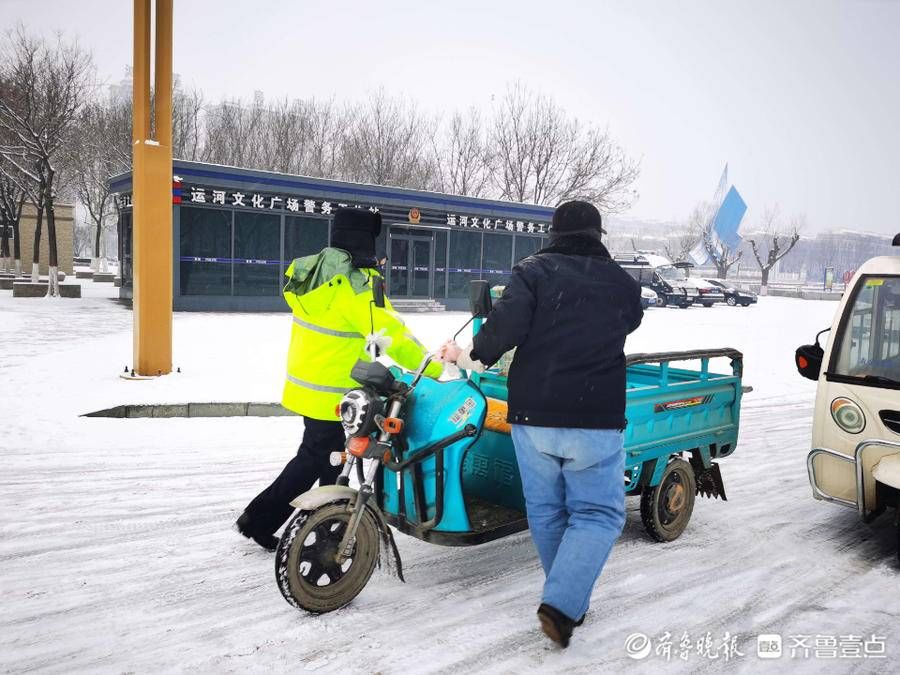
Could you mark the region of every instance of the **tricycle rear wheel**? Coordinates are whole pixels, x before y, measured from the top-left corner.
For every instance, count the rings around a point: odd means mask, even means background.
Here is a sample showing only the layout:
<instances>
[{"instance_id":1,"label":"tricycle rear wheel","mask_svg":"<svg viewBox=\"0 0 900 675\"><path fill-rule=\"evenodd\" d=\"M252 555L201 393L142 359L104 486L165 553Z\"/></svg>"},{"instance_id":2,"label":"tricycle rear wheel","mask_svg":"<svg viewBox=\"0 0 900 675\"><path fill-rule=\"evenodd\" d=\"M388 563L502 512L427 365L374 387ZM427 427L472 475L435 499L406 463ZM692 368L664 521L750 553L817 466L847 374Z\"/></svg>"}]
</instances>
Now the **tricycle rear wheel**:
<instances>
[{"instance_id":1,"label":"tricycle rear wheel","mask_svg":"<svg viewBox=\"0 0 900 675\"><path fill-rule=\"evenodd\" d=\"M680 536L689 522L695 501L696 483L692 467L688 462L680 458L674 458L668 464L658 485L643 491L641 495L641 518L647 532L656 540L662 542L672 541Z\"/></svg>"},{"instance_id":2,"label":"tricycle rear wheel","mask_svg":"<svg viewBox=\"0 0 900 675\"><path fill-rule=\"evenodd\" d=\"M371 513L366 509L358 529L352 555L340 566L334 557L352 513L346 502L325 505L313 511L300 511L288 524L276 550L276 579L282 595L293 606L315 613L330 612L348 604L362 591L372 574L379 554L378 528Z\"/></svg>"}]
</instances>

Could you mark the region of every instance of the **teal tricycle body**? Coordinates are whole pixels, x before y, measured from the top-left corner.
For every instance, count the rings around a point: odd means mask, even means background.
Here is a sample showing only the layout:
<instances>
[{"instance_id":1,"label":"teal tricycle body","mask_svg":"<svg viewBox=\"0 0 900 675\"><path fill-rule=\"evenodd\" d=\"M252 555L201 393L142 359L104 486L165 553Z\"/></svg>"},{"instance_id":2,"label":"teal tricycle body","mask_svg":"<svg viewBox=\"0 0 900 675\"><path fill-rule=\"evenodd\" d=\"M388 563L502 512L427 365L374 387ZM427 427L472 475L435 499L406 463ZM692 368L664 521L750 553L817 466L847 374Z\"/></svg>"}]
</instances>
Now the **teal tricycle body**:
<instances>
[{"instance_id":1,"label":"teal tricycle body","mask_svg":"<svg viewBox=\"0 0 900 675\"><path fill-rule=\"evenodd\" d=\"M383 464L377 493L380 507L388 522L403 532L437 544L465 545L482 543L527 528L524 500L513 443L504 419L508 380L497 369L447 382L421 380L407 413L405 441L400 461ZM642 496L642 517L650 535L659 540L674 540L686 527L696 494L726 498L717 460L731 455L737 446L742 391L742 355L732 348L683 352L632 355L627 358L627 426L624 433L626 494ZM441 448L439 441L462 431L469 424L479 431ZM728 373L710 371L710 359L729 359ZM411 374L399 376L410 383Z\"/></svg>"}]
</instances>

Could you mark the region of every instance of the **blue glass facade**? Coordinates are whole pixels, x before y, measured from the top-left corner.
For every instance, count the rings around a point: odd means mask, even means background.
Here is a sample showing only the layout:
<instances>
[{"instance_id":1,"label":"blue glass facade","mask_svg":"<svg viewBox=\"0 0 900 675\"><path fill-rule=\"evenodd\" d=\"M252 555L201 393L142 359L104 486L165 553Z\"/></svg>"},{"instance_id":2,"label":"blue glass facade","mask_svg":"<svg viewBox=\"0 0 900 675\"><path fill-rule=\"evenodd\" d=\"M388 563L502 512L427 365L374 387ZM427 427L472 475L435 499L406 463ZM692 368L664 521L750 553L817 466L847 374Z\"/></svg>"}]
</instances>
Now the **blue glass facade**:
<instances>
[{"instance_id":1,"label":"blue glass facade","mask_svg":"<svg viewBox=\"0 0 900 675\"><path fill-rule=\"evenodd\" d=\"M316 253L328 244L333 211L344 206L380 211L385 225L377 247L382 260L391 298L435 298L451 308L464 308L470 279L487 279L492 285L504 283L516 261L538 250L547 240L552 208L454 196L420 191L350 183L187 162L175 161L173 169L174 285L176 310L215 310L260 311L287 310L281 294L285 270L295 258ZM130 173L109 179L119 203L120 258L123 262L122 296L130 297L131 248Z\"/></svg>"}]
</instances>

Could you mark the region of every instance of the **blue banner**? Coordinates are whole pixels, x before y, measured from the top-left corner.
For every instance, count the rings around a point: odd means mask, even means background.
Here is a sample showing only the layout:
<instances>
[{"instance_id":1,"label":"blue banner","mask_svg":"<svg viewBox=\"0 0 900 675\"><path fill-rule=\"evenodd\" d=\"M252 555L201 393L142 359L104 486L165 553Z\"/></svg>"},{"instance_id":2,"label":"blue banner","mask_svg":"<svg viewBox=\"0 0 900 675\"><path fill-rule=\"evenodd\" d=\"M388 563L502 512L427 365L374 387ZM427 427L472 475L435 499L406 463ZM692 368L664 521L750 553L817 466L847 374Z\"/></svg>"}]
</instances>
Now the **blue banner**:
<instances>
[{"instance_id":1,"label":"blue banner","mask_svg":"<svg viewBox=\"0 0 900 675\"><path fill-rule=\"evenodd\" d=\"M716 214L714 221L714 230L720 240L733 249L738 247L742 241L738 233L739 226L748 207L734 186L732 186L726 195Z\"/></svg>"}]
</instances>

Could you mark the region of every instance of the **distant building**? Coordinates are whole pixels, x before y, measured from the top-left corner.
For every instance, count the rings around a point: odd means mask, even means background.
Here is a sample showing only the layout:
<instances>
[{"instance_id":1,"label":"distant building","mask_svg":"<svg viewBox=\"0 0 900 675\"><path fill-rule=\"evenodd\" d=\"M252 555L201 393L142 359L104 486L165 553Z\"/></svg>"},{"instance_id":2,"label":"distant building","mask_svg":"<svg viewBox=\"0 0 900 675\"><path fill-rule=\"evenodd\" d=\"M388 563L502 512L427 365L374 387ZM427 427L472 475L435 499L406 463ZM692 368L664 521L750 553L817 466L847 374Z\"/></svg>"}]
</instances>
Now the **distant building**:
<instances>
[{"instance_id":1,"label":"distant building","mask_svg":"<svg viewBox=\"0 0 900 675\"><path fill-rule=\"evenodd\" d=\"M814 236L801 238L794 250L780 262L780 270L784 273L796 273L807 279L818 281L822 279L826 267L833 267L839 279L847 272L853 272L864 262L872 257L894 255L890 235L849 230L818 233Z\"/></svg>"},{"instance_id":2,"label":"distant building","mask_svg":"<svg viewBox=\"0 0 900 675\"><path fill-rule=\"evenodd\" d=\"M73 205L56 203L54 207L57 240L58 270L70 275L73 274L74 207ZM23 273L29 274L31 270L36 222L36 211L33 205L26 203L23 209L19 225L21 260ZM40 261L39 266L40 274L48 274L49 248L49 240L47 234L46 213L43 219L40 243ZM13 245L10 241L10 251L14 250Z\"/></svg>"},{"instance_id":3,"label":"distant building","mask_svg":"<svg viewBox=\"0 0 900 675\"><path fill-rule=\"evenodd\" d=\"M131 101L133 94L133 67L126 67L125 76L117 83L111 83L108 87L110 99L115 102ZM173 76L173 89L177 91L180 89L181 81L180 75L176 73Z\"/></svg>"}]
</instances>

